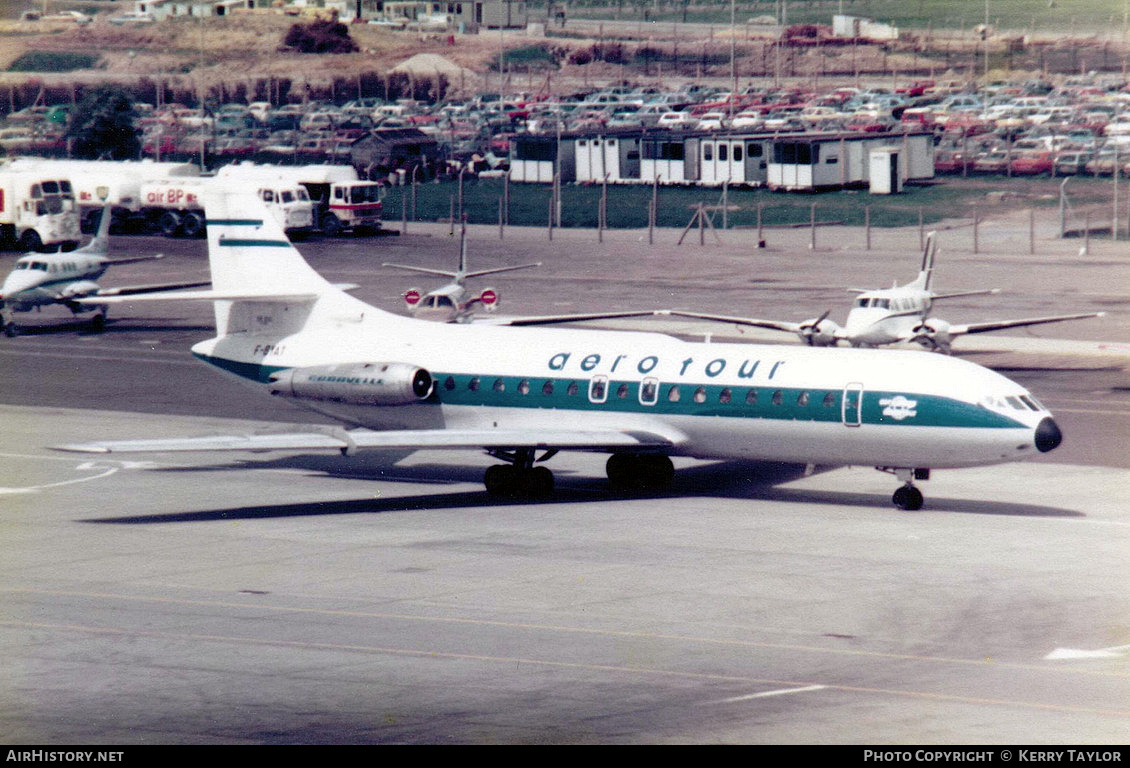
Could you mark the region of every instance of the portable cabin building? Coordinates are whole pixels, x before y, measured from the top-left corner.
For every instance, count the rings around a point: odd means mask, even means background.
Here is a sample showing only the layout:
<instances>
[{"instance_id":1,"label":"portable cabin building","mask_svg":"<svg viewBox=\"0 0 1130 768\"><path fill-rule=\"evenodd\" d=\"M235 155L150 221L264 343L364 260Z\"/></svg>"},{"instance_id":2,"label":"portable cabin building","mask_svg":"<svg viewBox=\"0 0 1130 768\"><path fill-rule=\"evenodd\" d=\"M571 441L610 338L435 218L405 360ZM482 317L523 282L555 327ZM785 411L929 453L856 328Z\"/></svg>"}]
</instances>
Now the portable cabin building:
<instances>
[{"instance_id":1,"label":"portable cabin building","mask_svg":"<svg viewBox=\"0 0 1130 768\"><path fill-rule=\"evenodd\" d=\"M899 148L900 177L905 181L933 178L933 141L931 133L854 133L850 134L810 133L778 136L774 141L768 167L768 185L771 189L789 191L804 191L866 185L871 181L870 163L872 149Z\"/></svg>"},{"instance_id":2,"label":"portable cabin building","mask_svg":"<svg viewBox=\"0 0 1130 768\"><path fill-rule=\"evenodd\" d=\"M575 141L570 137L558 137L551 135L520 134L512 138L510 144L509 164L510 166L509 177L511 181L520 182L552 183L555 173L559 173L561 182L570 182L576 179Z\"/></svg>"},{"instance_id":3,"label":"portable cabin building","mask_svg":"<svg viewBox=\"0 0 1130 768\"><path fill-rule=\"evenodd\" d=\"M637 133L610 133L601 135L580 137L569 140L573 143L576 162L575 180L580 183L607 181L611 183L632 182L641 182L641 135Z\"/></svg>"}]
</instances>

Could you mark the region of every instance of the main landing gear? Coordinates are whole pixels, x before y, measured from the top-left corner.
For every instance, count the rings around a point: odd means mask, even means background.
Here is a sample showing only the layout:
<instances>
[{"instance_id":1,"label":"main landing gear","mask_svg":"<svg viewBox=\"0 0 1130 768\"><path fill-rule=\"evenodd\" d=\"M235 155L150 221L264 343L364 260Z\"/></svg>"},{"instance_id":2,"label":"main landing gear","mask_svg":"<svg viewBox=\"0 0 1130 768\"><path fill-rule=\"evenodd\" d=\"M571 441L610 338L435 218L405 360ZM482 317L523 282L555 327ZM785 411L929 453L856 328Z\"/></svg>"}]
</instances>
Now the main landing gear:
<instances>
[{"instance_id":1,"label":"main landing gear","mask_svg":"<svg viewBox=\"0 0 1130 768\"><path fill-rule=\"evenodd\" d=\"M913 480L929 480L930 470L926 468L886 468L880 467L879 469L896 475L904 484L893 493L892 500L893 504L900 509L908 511L916 511L922 508L924 501L923 493L913 484Z\"/></svg>"},{"instance_id":2,"label":"main landing gear","mask_svg":"<svg viewBox=\"0 0 1130 768\"><path fill-rule=\"evenodd\" d=\"M489 494L496 497L546 498L554 490L554 478L552 472L543 466L534 466L552 457L557 451L551 450L539 457L535 457L535 450L526 448L513 451L491 450L491 455L508 463L489 467L484 476L484 483ZM658 490L667 488L674 478L674 467L669 457L663 454L614 453L606 462L606 471L611 486L619 491Z\"/></svg>"},{"instance_id":3,"label":"main landing gear","mask_svg":"<svg viewBox=\"0 0 1130 768\"><path fill-rule=\"evenodd\" d=\"M549 451L540 458L535 458L535 451L531 449L519 449L512 452L500 451L491 451L491 455L510 463L490 466L484 476L484 483L489 494L496 497L517 497L544 498L550 496L554 488L554 478L552 472L544 466L533 466L536 461L544 461L556 454L555 450Z\"/></svg>"},{"instance_id":4,"label":"main landing gear","mask_svg":"<svg viewBox=\"0 0 1130 768\"><path fill-rule=\"evenodd\" d=\"M674 476L674 468L670 458L664 454L643 454L615 453L606 462L606 472L611 485L617 490L658 490L666 488L671 484Z\"/></svg>"}]
</instances>

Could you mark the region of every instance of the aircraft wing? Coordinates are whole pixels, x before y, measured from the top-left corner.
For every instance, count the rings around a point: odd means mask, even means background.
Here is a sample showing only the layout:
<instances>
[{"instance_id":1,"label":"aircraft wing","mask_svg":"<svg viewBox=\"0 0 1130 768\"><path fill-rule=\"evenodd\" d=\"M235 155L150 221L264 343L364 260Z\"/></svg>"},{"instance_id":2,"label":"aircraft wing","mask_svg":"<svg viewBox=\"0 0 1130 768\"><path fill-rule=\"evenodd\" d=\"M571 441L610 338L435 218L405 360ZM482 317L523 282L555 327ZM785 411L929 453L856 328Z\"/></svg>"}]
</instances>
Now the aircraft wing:
<instances>
[{"instance_id":1,"label":"aircraft wing","mask_svg":"<svg viewBox=\"0 0 1130 768\"><path fill-rule=\"evenodd\" d=\"M1002 321L996 321L949 326L948 333L952 336L981 333L1011 328L1099 317L1105 316L1105 312L1052 316Z\"/></svg>"},{"instance_id":2,"label":"aircraft wing","mask_svg":"<svg viewBox=\"0 0 1130 768\"><path fill-rule=\"evenodd\" d=\"M143 285L101 289L93 296L98 297L130 296L140 294L157 293L211 285L210 281L158 284Z\"/></svg>"},{"instance_id":3,"label":"aircraft wing","mask_svg":"<svg viewBox=\"0 0 1130 768\"><path fill-rule=\"evenodd\" d=\"M156 254L154 255L135 257L125 257L112 259L108 258L103 259L103 263L110 266L126 264L146 261L163 259L165 254Z\"/></svg>"},{"instance_id":4,"label":"aircraft wing","mask_svg":"<svg viewBox=\"0 0 1130 768\"><path fill-rule=\"evenodd\" d=\"M758 327L792 333L802 333L802 323L756 319L676 310L663 310L660 314L706 320L725 323Z\"/></svg>"},{"instance_id":5,"label":"aircraft wing","mask_svg":"<svg viewBox=\"0 0 1130 768\"><path fill-rule=\"evenodd\" d=\"M982 289L978 290L961 291L942 293L935 293L930 296L932 300L981 295L996 295L1001 293L1001 289Z\"/></svg>"},{"instance_id":6,"label":"aircraft wing","mask_svg":"<svg viewBox=\"0 0 1130 768\"><path fill-rule=\"evenodd\" d=\"M612 312L513 317L475 317L473 324L520 326L529 326L608 319L633 317L650 316L661 313L653 310L645 311L620 311Z\"/></svg>"},{"instance_id":7,"label":"aircraft wing","mask_svg":"<svg viewBox=\"0 0 1130 768\"><path fill-rule=\"evenodd\" d=\"M349 431L340 429L323 432L223 435L204 437L111 441L55 446L54 450L96 454L154 452L223 451L336 450L348 454L365 449L434 449L505 448L569 449L598 451L624 449L669 448L681 441L682 437L669 437L651 432L630 430L512 429L474 429L373 431L364 429Z\"/></svg>"},{"instance_id":8,"label":"aircraft wing","mask_svg":"<svg viewBox=\"0 0 1130 768\"><path fill-rule=\"evenodd\" d=\"M203 291L186 291L182 293L164 293L160 291L134 294L118 295L99 294L99 297L78 299L76 301L82 304L115 304L131 302L158 301L214 301L221 300L240 301L259 300L267 302L308 302L317 298L316 294L282 294L275 292L235 291L223 291L205 290ZM180 287L200 286L209 285L208 282L180 284ZM175 287L168 287L163 290L170 291Z\"/></svg>"}]
</instances>

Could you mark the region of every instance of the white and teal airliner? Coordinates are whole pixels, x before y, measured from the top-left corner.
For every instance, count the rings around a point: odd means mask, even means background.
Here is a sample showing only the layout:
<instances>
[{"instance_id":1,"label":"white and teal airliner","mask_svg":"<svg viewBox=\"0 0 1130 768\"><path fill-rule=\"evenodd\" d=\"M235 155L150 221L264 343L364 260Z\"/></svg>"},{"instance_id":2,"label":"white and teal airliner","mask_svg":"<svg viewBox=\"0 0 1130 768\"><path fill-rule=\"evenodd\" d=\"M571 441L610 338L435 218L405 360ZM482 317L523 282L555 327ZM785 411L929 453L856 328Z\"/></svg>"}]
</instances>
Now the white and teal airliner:
<instances>
[{"instance_id":1,"label":"white and teal airliner","mask_svg":"<svg viewBox=\"0 0 1130 768\"><path fill-rule=\"evenodd\" d=\"M195 357L264 391L334 418L348 428L333 432L89 443L64 448L92 452L202 450L280 450L410 448L479 448L500 459L483 478L489 493L543 495L552 491L553 476L543 463L561 450L605 452L609 481L620 487L656 488L671 481L674 457L792 462L814 465L867 465L894 473L902 484L892 499L899 508L918 509L924 501L913 481L927 478L931 469L991 465L1030 458L1059 446L1062 436L1051 414L1019 384L974 363L926 352L690 342L657 333L547 327L438 323L382 312L330 284L309 266L254 195L234 191L213 195L206 203L211 290L147 297L152 300L206 300L214 303L217 334L193 347Z\"/></svg>"}]
</instances>

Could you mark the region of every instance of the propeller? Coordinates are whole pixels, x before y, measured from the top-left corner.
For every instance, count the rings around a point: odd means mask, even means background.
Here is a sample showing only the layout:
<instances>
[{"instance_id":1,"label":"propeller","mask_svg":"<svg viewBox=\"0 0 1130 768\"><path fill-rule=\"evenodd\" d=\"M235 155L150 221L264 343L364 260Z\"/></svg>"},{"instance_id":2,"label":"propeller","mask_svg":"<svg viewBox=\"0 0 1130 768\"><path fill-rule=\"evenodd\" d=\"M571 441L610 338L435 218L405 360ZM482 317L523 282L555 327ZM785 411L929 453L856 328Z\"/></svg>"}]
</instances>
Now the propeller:
<instances>
[{"instance_id":1,"label":"propeller","mask_svg":"<svg viewBox=\"0 0 1130 768\"><path fill-rule=\"evenodd\" d=\"M800 324L799 329L800 334L805 343L810 346L828 346L836 344L835 332L838 328L837 324L827 320L832 309L828 309L817 318L808 320Z\"/></svg>"},{"instance_id":2,"label":"propeller","mask_svg":"<svg viewBox=\"0 0 1130 768\"><path fill-rule=\"evenodd\" d=\"M913 341L931 350L949 354L951 347L952 337L949 332L950 324L943 320L936 318L924 318L919 324L912 329L914 336Z\"/></svg>"}]
</instances>

